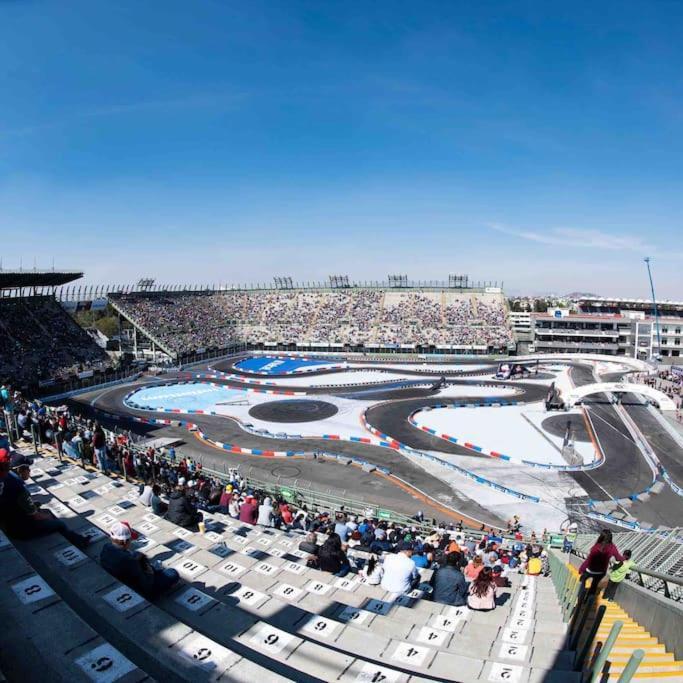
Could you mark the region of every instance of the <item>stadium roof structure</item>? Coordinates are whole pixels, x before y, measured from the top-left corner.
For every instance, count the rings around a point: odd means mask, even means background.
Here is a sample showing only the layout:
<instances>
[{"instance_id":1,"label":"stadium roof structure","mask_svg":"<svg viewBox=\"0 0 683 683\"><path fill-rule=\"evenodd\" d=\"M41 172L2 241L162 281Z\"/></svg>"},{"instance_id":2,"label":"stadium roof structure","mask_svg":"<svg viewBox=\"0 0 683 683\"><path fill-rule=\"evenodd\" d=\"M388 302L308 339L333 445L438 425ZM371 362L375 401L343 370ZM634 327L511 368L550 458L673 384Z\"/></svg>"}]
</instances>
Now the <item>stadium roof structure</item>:
<instances>
[{"instance_id":1,"label":"stadium roof structure","mask_svg":"<svg viewBox=\"0 0 683 683\"><path fill-rule=\"evenodd\" d=\"M84 273L79 271L31 270L22 270L14 271L0 270L0 290L30 288L55 287L69 283L83 277Z\"/></svg>"},{"instance_id":2,"label":"stadium roof structure","mask_svg":"<svg viewBox=\"0 0 683 683\"><path fill-rule=\"evenodd\" d=\"M582 296L577 299L578 303L608 304L619 305L626 307L652 306L652 299L641 299L629 298L609 297L587 296ZM683 308L683 301L662 300L658 299L656 301L658 307L665 306Z\"/></svg>"}]
</instances>

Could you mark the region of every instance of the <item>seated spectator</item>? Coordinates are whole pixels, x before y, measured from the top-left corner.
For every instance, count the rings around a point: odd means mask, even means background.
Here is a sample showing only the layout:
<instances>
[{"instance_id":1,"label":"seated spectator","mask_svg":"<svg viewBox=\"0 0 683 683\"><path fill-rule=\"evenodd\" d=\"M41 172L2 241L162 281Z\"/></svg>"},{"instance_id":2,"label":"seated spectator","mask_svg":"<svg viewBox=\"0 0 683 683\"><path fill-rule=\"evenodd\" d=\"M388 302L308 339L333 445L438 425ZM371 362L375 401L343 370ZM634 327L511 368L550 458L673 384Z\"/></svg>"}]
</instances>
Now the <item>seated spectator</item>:
<instances>
[{"instance_id":1,"label":"seated spectator","mask_svg":"<svg viewBox=\"0 0 683 683\"><path fill-rule=\"evenodd\" d=\"M510 587L510 583L507 577L503 576L503 567L500 565L494 565L492 568L492 580L497 587L505 588L503 587Z\"/></svg>"},{"instance_id":2,"label":"seated spectator","mask_svg":"<svg viewBox=\"0 0 683 683\"><path fill-rule=\"evenodd\" d=\"M339 536L335 533L331 533L320 548L318 554L319 569L333 574L338 577L346 576L350 570L350 564L345 552L342 550L342 542Z\"/></svg>"},{"instance_id":3,"label":"seated spectator","mask_svg":"<svg viewBox=\"0 0 683 683\"><path fill-rule=\"evenodd\" d=\"M491 568L482 566L482 568L475 579L469 586L469 594L467 602L469 609L477 611L492 611L495 607L496 589L496 585L493 581Z\"/></svg>"},{"instance_id":4,"label":"seated spectator","mask_svg":"<svg viewBox=\"0 0 683 683\"><path fill-rule=\"evenodd\" d=\"M299 550L300 550L314 556L318 556L319 547L317 541L317 534L314 532L309 532L306 536L304 540L299 544Z\"/></svg>"},{"instance_id":5,"label":"seated spectator","mask_svg":"<svg viewBox=\"0 0 683 683\"><path fill-rule=\"evenodd\" d=\"M446 557L446 565L436 570L433 579L433 588L432 599L436 602L456 606L463 606L467 604L468 586L464 576L459 568L461 559L458 553L449 553Z\"/></svg>"},{"instance_id":6,"label":"seated spectator","mask_svg":"<svg viewBox=\"0 0 683 683\"><path fill-rule=\"evenodd\" d=\"M131 531L128 525L116 521L110 529L111 543L106 544L101 550L100 561L103 568L113 576L148 599L154 599L175 585L179 579L178 572L172 568L158 569L153 566L144 554L131 550Z\"/></svg>"},{"instance_id":7,"label":"seated spectator","mask_svg":"<svg viewBox=\"0 0 683 683\"><path fill-rule=\"evenodd\" d=\"M139 496L139 500L141 504L149 508L151 504L151 500L153 493L153 487L148 483L143 484L145 485L141 485L141 489Z\"/></svg>"},{"instance_id":8,"label":"seated spectator","mask_svg":"<svg viewBox=\"0 0 683 683\"><path fill-rule=\"evenodd\" d=\"M229 516L235 519L238 519L240 515L240 499L238 493L233 493L228 504L228 512Z\"/></svg>"},{"instance_id":9,"label":"seated spectator","mask_svg":"<svg viewBox=\"0 0 683 683\"><path fill-rule=\"evenodd\" d=\"M360 532L356 530L351 533L351 534L347 543L348 549L353 549L362 546L362 536Z\"/></svg>"},{"instance_id":10,"label":"seated spectator","mask_svg":"<svg viewBox=\"0 0 683 683\"><path fill-rule=\"evenodd\" d=\"M165 516L168 521L188 529L198 530L198 523L202 521L203 515L199 513L190 501L186 493L185 480L180 477L178 484L169 496L168 508Z\"/></svg>"},{"instance_id":11,"label":"seated spectator","mask_svg":"<svg viewBox=\"0 0 683 683\"><path fill-rule=\"evenodd\" d=\"M239 520L244 523L255 525L258 518L258 510L255 498L248 496L239 508Z\"/></svg>"},{"instance_id":12,"label":"seated spectator","mask_svg":"<svg viewBox=\"0 0 683 683\"><path fill-rule=\"evenodd\" d=\"M412 560L413 548L412 544L404 541L398 545L398 553L389 555L384 558L384 573L381 581L381 585L384 590L394 593L406 593L413 589L419 582L419 574Z\"/></svg>"},{"instance_id":13,"label":"seated spectator","mask_svg":"<svg viewBox=\"0 0 683 683\"><path fill-rule=\"evenodd\" d=\"M282 519L283 524L289 527L293 524L293 520L294 518L291 510L289 506L286 502L282 502L279 508Z\"/></svg>"},{"instance_id":14,"label":"seated spectator","mask_svg":"<svg viewBox=\"0 0 683 683\"><path fill-rule=\"evenodd\" d=\"M473 559L468 563L464 570L464 574L469 583L475 580L484 567L482 557L479 555L475 555Z\"/></svg>"},{"instance_id":15,"label":"seated spectator","mask_svg":"<svg viewBox=\"0 0 683 683\"><path fill-rule=\"evenodd\" d=\"M157 484L152 485L152 494L150 502L153 511L155 515L161 516L165 515L168 509L168 505L161 499L161 487Z\"/></svg>"},{"instance_id":16,"label":"seated spectator","mask_svg":"<svg viewBox=\"0 0 683 683\"><path fill-rule=\"evenodd\" d=\"M374 532L375 540L370 543L370 552L376 554L380 554L384 552L388 552L392 550L392 543L387 539L386 530L379 528Z\"/></svg>"},{"instance_id":17,"label":"seated spectator","mask_svg":"<svg viewBox=\"0 0 683 683\"><path fill-rule=\"evenodd\" d=\"M375 555L371 555L364 567L360 570L359 575L370 585L380 585L383 575L383 567Z\"/></svg>"},{"instance_id":18,"label":"seated spectator","mask_svg":"<svg viewBox=\"0 0 683 683\"><path fill-rule=\"evenodd\" d=\"M30 465L25 462L20 463L14 471L10 469L11 458L9 452L3 447L0 451L0 524L9 536L18 539L29 539L43 536L55 532L62 534L68 541L77 547L83 549L89 544L89 539L70 530L63 521L55 518L49 513L40 510L31 497L24 483L30 476Z\"/></svg>"},{"instance_id":19,"label":"seated spectator","mask_svg":"<svg viewBox=\"0 0 683 683\"><path fill-rule=\"evenodd\" d=\"M415 565L418 569L428 568L430 565L430 563L422 548L419 550L416 549L412 556L412 560Z\"/></svg>"},{"instance_id":20,"label":"seated spectator","mask_svg":"<svg viewBox=\"0 0 683 683\"><path fill-rule=\"evenodd\" d=\"M334 533L338 535L342 542L342 543L346 543L347 540L350 533L350 529L346 522L346 518L344 514L337 514L335 521Z\"/></svg>"},{"instance_id":21,"label":"seated spectator","mask_svg":"<svg viewBox=\"0 0 683 683\"><path fill-rule=\"evenodd\" d=\"M257 524L263 526L271 526L273 519L274 514L272 505L270 497L266 497L263 502L258 508Z\"/></svg>"}]
</instances>

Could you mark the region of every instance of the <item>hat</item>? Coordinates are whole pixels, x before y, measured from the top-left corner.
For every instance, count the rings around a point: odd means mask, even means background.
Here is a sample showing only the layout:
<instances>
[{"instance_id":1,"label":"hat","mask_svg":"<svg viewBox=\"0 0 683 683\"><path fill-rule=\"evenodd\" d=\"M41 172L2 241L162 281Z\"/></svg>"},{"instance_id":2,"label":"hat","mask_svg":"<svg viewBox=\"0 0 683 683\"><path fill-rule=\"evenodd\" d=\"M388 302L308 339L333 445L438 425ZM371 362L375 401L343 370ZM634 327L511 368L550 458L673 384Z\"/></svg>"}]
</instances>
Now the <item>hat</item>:
<instances>
[{"instance_id":1,"label":"hat","mask_svg":"<svg viewBox=\"0 0 683 683\"><path fill-rule=\"evenodd\" d=\"M129 526L120 522L115 522L110 528L110 535L113 540L124 541L131 540L132 535L131 530Z\"/></svg>"},{"instance_id":2,"label":"hat","mask_svg":"<svg viewBox=\"0 0 683 683\"><path fill-rule=\"evenodd\" d=\"M492 572L495 573L501 573L502 571L502 566L498 565L494 565L492 568Z\"/></svg>"},{"instance_id":3,"label":"hat","mask_svg":"<svg viewBox=\"0 0 683 683\"><path fill-rule=\"evenodd\" d=\"M0 448L0 464L9 464L10 462L10 455L8 450L4 448Z\"/></svg>"}]
</instances>

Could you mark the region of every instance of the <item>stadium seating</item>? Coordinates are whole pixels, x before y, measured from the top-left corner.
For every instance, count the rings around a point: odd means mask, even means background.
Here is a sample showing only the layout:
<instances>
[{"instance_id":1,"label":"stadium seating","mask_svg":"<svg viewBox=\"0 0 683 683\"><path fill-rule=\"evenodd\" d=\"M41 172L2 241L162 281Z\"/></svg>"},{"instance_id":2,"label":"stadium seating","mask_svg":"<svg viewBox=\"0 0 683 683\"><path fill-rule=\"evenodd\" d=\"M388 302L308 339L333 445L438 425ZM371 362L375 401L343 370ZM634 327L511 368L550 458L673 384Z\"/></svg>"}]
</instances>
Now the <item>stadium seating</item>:
<instances>
[{"instance_id":1,"label":"stadium seating","mask_svg":"<svg viewBox=\"0 0 683 683\"><path fill-rule=\"evenodd\" d=\"M7 378L17 385L38 380L67 378L79 371L87 369L104 369L108 364L106 353L94 341L64 310L51 296L18 298L0 298L0 382Z\"/></svg>"},{"instance_id":2,"label":"stadium seating","mask_svg":"<svg viewBox=\"0 0 683 683\"><path fill-rule=\"evenodd\" d=\"M504 299L500 293L462 293L455 291L387 290L354 288L349 290L235 291L192 293L158 293L111 295L111 301L127 318L172 353L183 355L201 349L224 348L238 340L254 344L264 343L344 345L374 347L394 347L402 345L449 346L486 351L507 348L513 337Z\"/></svg>"},{"instance_id":3,"label":"stadium seating","mask_svg":"<svg viewBox=\"0 0 683 683\"><path fill-rule=\"evenodd\" d=\"M86 606L90 623L100 623L124 655L156 679L166 667L191 680L214 680L226 671L227 680L281 680L402 681L451 680L579 681L579 673L570 671L573 654L564 649L565 626L550 580L512 574L513 587L504 594L504 603L491 613L472 613L463 608L451 608L425 599L425 587L403 596L386 593L381 587L368 585L352 574L343 579L307 567L298 545L301 537L295 533L245 525L219 514L209 515L206 534L192 533L154 515L138 503L134 486L49 459L35 462L33 495L72 528L92 535L92 544L82 553L56 535L18 545L48 583L59 586L70 603ZM176 568L184 579L178 588L153 606L106 574L96 562L107 530L116 519L128 521L143 536L136 542L149 558Z\"/></svg>"}]
</instances>

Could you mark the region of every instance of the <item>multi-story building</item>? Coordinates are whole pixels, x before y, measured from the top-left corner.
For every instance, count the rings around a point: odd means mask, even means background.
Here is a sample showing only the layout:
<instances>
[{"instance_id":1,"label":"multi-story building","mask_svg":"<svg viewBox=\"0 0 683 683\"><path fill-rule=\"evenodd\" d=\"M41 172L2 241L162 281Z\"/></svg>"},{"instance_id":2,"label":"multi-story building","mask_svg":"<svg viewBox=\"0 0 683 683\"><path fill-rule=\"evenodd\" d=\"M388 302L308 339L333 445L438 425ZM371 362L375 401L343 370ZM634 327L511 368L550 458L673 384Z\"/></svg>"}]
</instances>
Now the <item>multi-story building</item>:
<instances>
[{"instance_id":1,"label":"multi-story building","mask_svg":"<svg viewBox=\"0 0 683 683\"><path fill-rule=\"evenodd\" d=\"M683 356L683 302L657 301L658 316L655 317L652 302L632 299L609 299L594 297L578 301L579 313L572 313L567 309L551 309L546 314L533 314L533 349L538 352L581 352L628 356L644 359L659 355L665 361Z\"/></svg>"}]
</instances>

